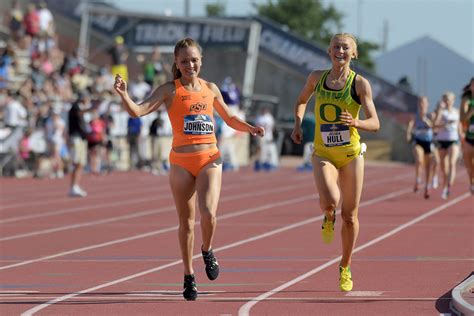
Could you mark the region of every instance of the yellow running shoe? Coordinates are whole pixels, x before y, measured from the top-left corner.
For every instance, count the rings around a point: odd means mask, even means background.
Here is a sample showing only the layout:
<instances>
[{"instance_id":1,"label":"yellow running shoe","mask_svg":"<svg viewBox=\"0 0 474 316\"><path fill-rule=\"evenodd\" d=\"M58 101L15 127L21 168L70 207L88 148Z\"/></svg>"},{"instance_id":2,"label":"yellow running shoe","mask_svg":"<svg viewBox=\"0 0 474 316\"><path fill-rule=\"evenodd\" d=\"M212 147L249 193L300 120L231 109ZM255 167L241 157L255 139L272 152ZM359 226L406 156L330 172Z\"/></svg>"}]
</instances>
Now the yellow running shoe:
<instances>
[{"instance_id":1,"label":"yellow running shoe","mask_svg":"<svg viewBox=\"0 0 474 316\"><path fill-rule=\"evenodd\" d=\"M340 265L339 269L340 275L340 287L341 291L345 291L346 292L351 291L353 287L353 283L351 273L350 267L349 266L345 267L341 267Z\"/></svg>"},{"instance_id":2,"label":"yellow running shoe","mask_svg":"<svg viewBox=\"0 0 474 316\"><path fill-rule=\"evenodd\" d=\"M329 244L331 243L334 237L334 228L336 217L335 215L336 213L335 209L333 212L333 220L329 221L326 216L324 216L321 233L322 239L324 243Z\"/></svg>"}]
</instances>

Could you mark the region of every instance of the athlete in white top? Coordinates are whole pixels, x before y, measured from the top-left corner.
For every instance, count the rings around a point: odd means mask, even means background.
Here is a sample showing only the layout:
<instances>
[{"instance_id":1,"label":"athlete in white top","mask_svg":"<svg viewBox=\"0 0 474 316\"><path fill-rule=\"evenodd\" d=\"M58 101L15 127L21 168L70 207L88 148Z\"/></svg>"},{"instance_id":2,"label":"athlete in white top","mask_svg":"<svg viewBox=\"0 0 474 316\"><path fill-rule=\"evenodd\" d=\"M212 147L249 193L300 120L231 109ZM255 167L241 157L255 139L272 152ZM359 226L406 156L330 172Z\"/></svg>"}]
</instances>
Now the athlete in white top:
<instances>
[{"instance_id":1,"label":"athlete in white top","mask_svg":"<svg viewBox=\"0 0 474 316\"><path fill-rule=\"evenodd\" d=\"M443 191L441 197L446 200L449 196L450 188L454 182L456 171L456 164L459 154L459 136L461 130L459 110L454 108L455 94L449 91L443 94L442 100L445 104L444 108L440 107L436 114L434 127L438 129L436 136L437 143L440 156L441 168L443 176Z\"/></svg>"}]
</instances>

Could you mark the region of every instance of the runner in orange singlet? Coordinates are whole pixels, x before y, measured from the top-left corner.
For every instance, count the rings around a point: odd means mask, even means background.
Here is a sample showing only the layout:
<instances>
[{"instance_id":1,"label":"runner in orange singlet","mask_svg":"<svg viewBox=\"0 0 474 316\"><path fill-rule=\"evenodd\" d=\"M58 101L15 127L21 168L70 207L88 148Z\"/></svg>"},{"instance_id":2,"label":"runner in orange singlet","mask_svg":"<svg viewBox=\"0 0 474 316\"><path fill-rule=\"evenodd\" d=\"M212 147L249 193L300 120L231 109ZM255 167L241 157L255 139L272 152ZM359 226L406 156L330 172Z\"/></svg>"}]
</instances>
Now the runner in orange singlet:
<instances>
[{"instance_id":1,"label":"runner in orange singlet","mask_svg":"<svg viewBox=\"0 0 474 316\"><path fill-rule=\"evenodd\" d=\"M203 244L201 248L207 275L210 280L216 279L219 273L219 266L212 250L212 243L216 225L216 215L221 186L222 162L216 143L213 113L214 108L227 124L234 129L254 135L264 136L265 130L261 127L255 127L233 115L225 103L217 86L198 77L202 63L201 49L198 43L188 37L177 42L174 51L173 80L158 87L148 98L138 105L131 100L127 92L127 85L120 75L116 75L114 88L120 96L125 109L133 117L139 117L156 111L163 103L168 111L173 130L173 142L170 154L170 166L169 180L179 219L179 239L184 267L184 288L183 295L186 300L195 300L198 296L192 263L194 240L195 209L196 199L199 206Z\"/></svg>"}]
</instances>

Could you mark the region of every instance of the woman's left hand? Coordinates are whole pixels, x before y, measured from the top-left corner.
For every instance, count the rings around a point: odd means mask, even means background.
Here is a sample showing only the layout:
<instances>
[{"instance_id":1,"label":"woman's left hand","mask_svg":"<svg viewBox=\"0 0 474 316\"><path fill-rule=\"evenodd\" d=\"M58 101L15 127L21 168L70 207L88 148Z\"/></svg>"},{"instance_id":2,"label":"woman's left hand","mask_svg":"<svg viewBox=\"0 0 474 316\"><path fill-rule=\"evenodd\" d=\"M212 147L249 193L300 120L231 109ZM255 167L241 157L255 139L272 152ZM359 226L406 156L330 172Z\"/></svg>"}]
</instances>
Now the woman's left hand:
<instances>
[{"instance_id":1,"label":"woman's left hand","mask_svg":"<svg viewBox=\"0 0 474 316\"><path fill-rule=\"evenodd\" d=\"M356 127L358 126L358 120L352 117L351 113L346 110L345 110L340 114L339 118L342 123L347 126Z\"/></svg>"}]
</instances>

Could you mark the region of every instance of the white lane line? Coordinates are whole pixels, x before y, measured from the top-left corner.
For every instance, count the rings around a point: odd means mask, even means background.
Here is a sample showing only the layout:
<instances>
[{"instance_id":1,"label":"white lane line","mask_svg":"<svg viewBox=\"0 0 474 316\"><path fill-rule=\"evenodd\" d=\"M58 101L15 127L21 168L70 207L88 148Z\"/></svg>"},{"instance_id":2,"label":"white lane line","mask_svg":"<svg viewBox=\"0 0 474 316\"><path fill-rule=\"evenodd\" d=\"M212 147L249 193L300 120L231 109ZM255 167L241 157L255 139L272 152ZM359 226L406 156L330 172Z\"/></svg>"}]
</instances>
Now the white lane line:
<instances>
[{"instance_id":1,"label":"white lane line","mask_svg":"<svg viewBox=\"0 0 474 316\"><path fill-rule=\"evenodd\" d=\"M83 290L65 295L36 306L28 310L21 314L23 316L29 316L51 305L64 301L82 294L88 293L110 286L124 282L155 272L180 264L182 260L176 260L176 261L131 275L102 284ZM256 236L245 239L214 249L214 252L217 252L232 248L271 236L283 232L321 220L324 216L322 215L312 218L279 228ZM384 201L391 198L411 192L411 189L404 189L384 195L383 195L375 199L366 201L361 203L360 207L376 203L379 201ZM199 258L203 255L199 253L191 257L194 259ZM289 203L283 202L277 203L281 205L288 204L294 204L295 200ZM301 201L307 200L308 197L298 199Z\"/></svg>"},{"instance_id":2,"label":"white lane line","mask_svg":"<svg viewBox=\"0 0 474 316\"><path fill-rule=\"evenodd\" d=\"M239 308L238 316L248 316L251 308L261 301L266 299L271 296L313 275L338 262L342 259L342 255L332 260L303 274L298 277L275 288L254 298ZM469 197L471 193L466 193L450 201L427 212L406 223L401 225L394 229L354 249L353 253L358 252L379 242L390 237L395 234L427 218L438 213L459 202Z\"/></svg>"},{"instance_id":3,"label":"white lane line","mask_svg":"<svg viewBox=\"0 0 474 316\"><path fill-rule=\"evenodd\" d=\"M428 302L435 302L439 300L450 300L450 298L418 297L332 297L286 297L276 298L270 297L266 301L285 302L309 302L320 303L332 302L336 303L359 302L375 302L380 301L385 302L389 299L392 302L417 302L421 301ZM175 294L171 290L169 294L157 295L150 295L146 294L138 295L123 294L99 296L100 295L84 295L71 298L71 300L105 301L110 300L131 300L135 301L144 300L148 301L153 300L158 302L172 300L183 302L182 291L175 291ZM227 296L223 295L219 296L213 296L217 294L225 294L228 292L216 293L201 291L199 293L199 301L206 301L210 302L217 301L224 301L245 302L252 299L252 297L243 297ZM0 301L23 300L38 300L37 304L46 299L55 297L49 294L45 295L39 294L34 296L32 295L6 297L0 297ZM443 315L450 315L449 313Z\"/></svg>"},{"instance_id":4,"label":"white lane line","mask_svg":"<svg viewBox=\"0 0 474 316\"><path fill-rule=\"evenodd\" d=\"M0 267L0 270L4 270L12 268L42 261L76 253L113 245L138 239L149 237L160 234L176 230L179 229L177 225L167 228L153 231L133 236L93 245L76 249L55 254L38 258ZM307 201L316 198L312 196L305 196L280 202L268 204L231 213L217 217L221 220L266 210L281 206ZM201 221L196 221L197 226Z\"/></svg>"},{"instance_id":5,"label":"white lane line","mask_svg":"<svg viewBox=\"0 0 474 316\"><path fill-rule=\"evenodd\" d=\"M68 230L91 226L103 224L135 218L157 214L175 210L175 204L156 209L146 210L141 212L133 211L129 211L133 213L131 214L113 217L92 221L57 227L44 230L34 231L26 233L8 236L0 238L0 242L35 236ZM292 190L299 187L306 187L307 185L303 183L299 184L294 184L274 189L264 190L258 190L248 193L226 197L221 200L222 202L240 199L246 197L254 197L271 193L277 193Z\"/></svg>"},{"instance_id":6,"label":"white lane line","mask_svg":"<svg viewBox=\"0 0 474 316\"><path fill-rule=\"evenodd\" d=\"M145 238L175 230L179 226L175 226L159 230L119 239L108 242L93 245L79 248L46 256L16 263L4 266L0 266L0 270L4 270L39 262L67 255L109 246L138 239ZM236 212L221 216L218 216L218 220L230 218L251 213L257 212L278 206L281 206L293 203L306 201L313 198L312 196L300 198L287 201L282 204L267 204L266 207L252 208ZM386 182L391 180L384 179L382 180L377 180L367 183L367 186ZM403 178L408 176L408 174L404 174L406 175L398 176ZM230 200L233 199L233 196L226 199ZM314 198L318 198L316 194ZM196 224L200 224L199 220ZM390 179L393 180L398 177Z\"/></svg>"},{"instance_id":7,"label":"white lane line","mask_svg":"<svg viewBox=\"0 0 474 316\"><path fill-rule=\"evenodd\" d=\"M3 225L4 223L17 222L22 220L26 220L65 214L73 213L81 211L94 209L96 208L111 207L119 205L133 204L143 202L149 202L157 200L160 200L164 197L168 197L172 199L171 193L169 191L168 193L159 195L154 195L151 197L136 199L114 202L107 202L107 203L87 205L78 207L70 208L69 207L63 210L41 213L39 213L8 218L0 221ZM233 185L228 185L223 188L223 192L230 191L236 188L240 188L242 184L237 184ZM141 188L140 190L132 191L128 190L127 194L132 196L135 192L140 193L142 192ZM221 201L226 201L226 199L232 199L233 196L229 197L225 197L221 198ZM256 193L251 193L247 196L251 196ZM247 197L243 194L238 197ZM123 193L119 195L123 198ZM271 190L267 191L262 192L271 192ZM298 183L301 181L296 181L294 182ZM71 201L71 198L68 199Z\"/></svg>"},{"instance_id":8,"label":"white lane line","mask_svg":"<svg viewBox=\"0 0 474 316\"><path fill-rule=\"evenodd\" d=\"M39 201L32 202L30 201L21 203L6 205L0 205L0 209L1 211L19 207L34 206L45 204L49 205L53 203L67 202L72 200L67 195L67 191L63 191L65 193L58 198L57 193L54 198L50 198L44 193L41 194ZM116 184L112 183L106 183L106 189L94 191L97 195L99 193L101 195L91 196L87 199L96 200L100 200L106 197L112 197L117 196L122 197L126 192L128 196L134 193L128 188L124 188L123 183ZM157 184L149 184L144 186L144 188L135 191L139 193L154 192L166 190L171 197L171 193L169 189L169 185L162 182L157 182ZM241 178L237 181L231 181L231 183L224 186L223 190L227 190L241 187ZM265 183L269 180L260 177L249 182L252 184ZM292 180L298 181L305 178L302 176L292 177ZM57 190L57 188L50 188L48 192ZM113 187L119 188L117 190Z\"/></svg>"}]
</instances>

